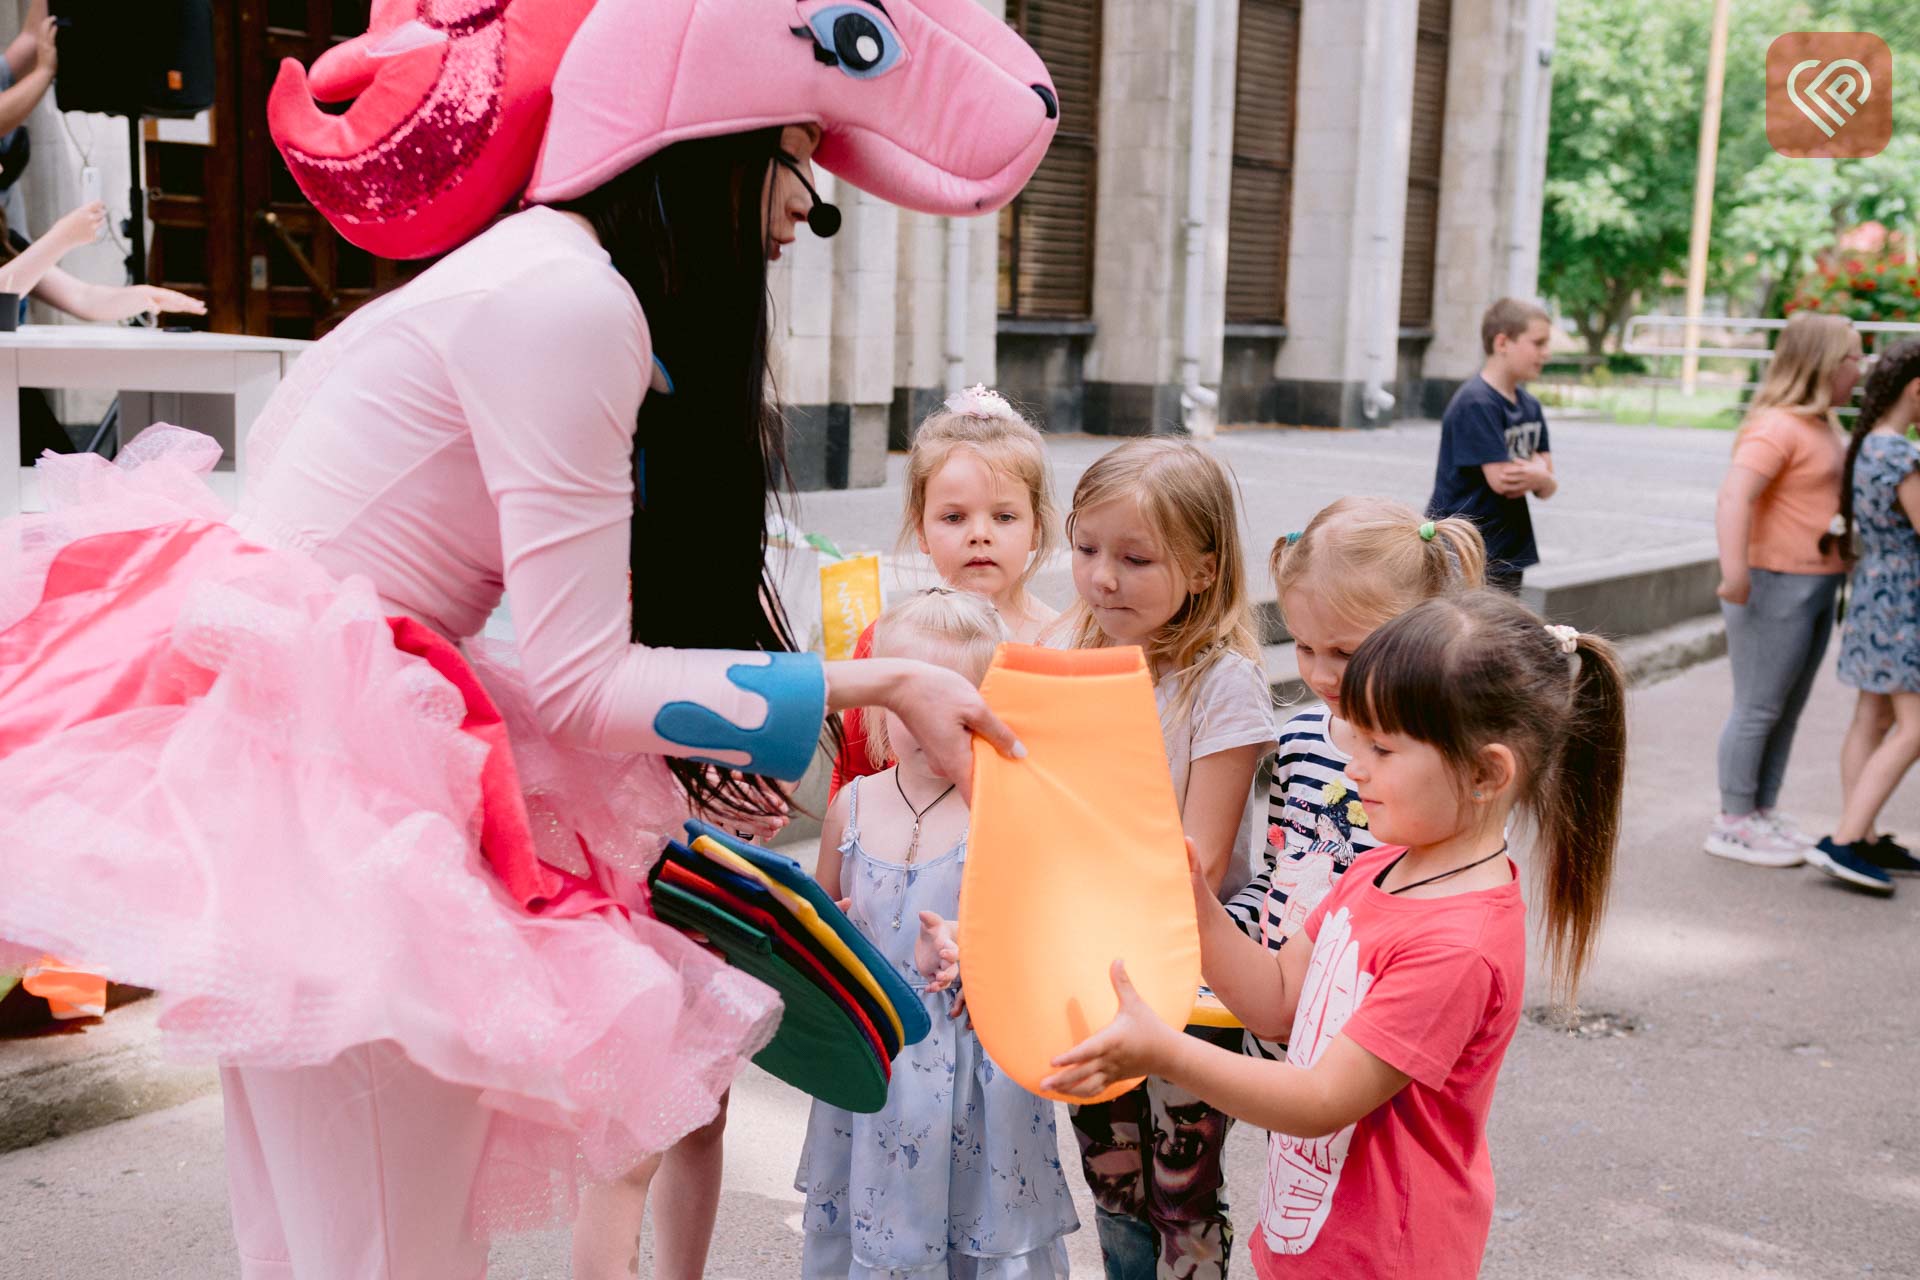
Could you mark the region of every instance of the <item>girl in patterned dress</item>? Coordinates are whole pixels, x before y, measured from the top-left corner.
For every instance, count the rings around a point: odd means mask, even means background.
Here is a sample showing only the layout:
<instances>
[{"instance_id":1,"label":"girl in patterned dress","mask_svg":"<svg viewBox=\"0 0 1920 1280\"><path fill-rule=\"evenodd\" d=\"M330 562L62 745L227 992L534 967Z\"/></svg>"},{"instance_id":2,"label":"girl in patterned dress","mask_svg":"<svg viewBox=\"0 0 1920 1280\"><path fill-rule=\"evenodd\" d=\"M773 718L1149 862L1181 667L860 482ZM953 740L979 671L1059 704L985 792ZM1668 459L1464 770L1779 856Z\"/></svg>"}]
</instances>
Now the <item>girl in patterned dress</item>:
<instances>
[{"instance_id":1,"label":"girl in patterned dress","mask_svg":"<svg viewBox=\"0 0 1920 1280\"><path fill-rule=\"evenodd\" d=\"M1920 755L1920 533L1920 449L1907 434L1920 415L1920 342L1906 342L1881 355L1867 382L1848 448L1842 492L1843 549L1852 562L1846 618L1842 630L1838 675L1860 692L1842 751L1843 814L1832 835L1819 841L1819 851L1829 859L1843 849L1851 860L1887 873L1920 874L1920 861L1885 834L1874 836L1874 824L1885 802ZM1861 886L1891 893L1889 878L1882 886Z\"/></svg>"},{"instance_id":2,"label":"girl in patterned dress","mask_svg":"<svg viewBox=\"0 0 1920 1280\"><path fill-rule=\"evenodd\" d=\"M867 741L874 760L892 766L841 788L826 812L816 878L921 997L935 1030L895 1058L887 1102L875 1115L858 1115L815 1101L794 1186L805 1196L803 1274L809 1278L938 1277L1044 1280L1068 1274L1064 1236L1079 1226L1059 1159L1054 1104L1029 1093L997 1069L947 993L957 974L957 952L941 953L935 931L958 912L969 812L952 780L937 770L895 713L870 714ZM874 654L886 658L919 658L981 680L1007 629L986 597L937 587L886 609L875 626Z\"/></svg>"}]
</instances>

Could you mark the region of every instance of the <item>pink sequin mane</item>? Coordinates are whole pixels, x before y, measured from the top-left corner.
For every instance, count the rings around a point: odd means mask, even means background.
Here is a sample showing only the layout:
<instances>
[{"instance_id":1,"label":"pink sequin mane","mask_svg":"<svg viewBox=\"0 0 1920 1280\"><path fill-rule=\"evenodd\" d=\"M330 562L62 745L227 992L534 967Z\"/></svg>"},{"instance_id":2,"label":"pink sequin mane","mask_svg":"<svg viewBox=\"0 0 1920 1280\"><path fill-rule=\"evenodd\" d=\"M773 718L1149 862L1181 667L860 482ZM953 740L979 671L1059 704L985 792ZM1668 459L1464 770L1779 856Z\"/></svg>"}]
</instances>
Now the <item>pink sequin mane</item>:
<instances>
[{"instance_id":1,"label":"pink sequin mane","mask_svg":"<svg viewBox=\"0 0 1920 1280\"><path fill-rule=\"evenodd\" d=\"M283 63L268 102L269 128L295 181L310 200L348 240L385 257L425 257L460 244L510 202L523 188L547 123L552 78L566 47L594 0L375 0L369 32L323 54L309 74L293 59ZM321 111L315 101L352 104L338 115Z\"/></svg>"}]
</instances>

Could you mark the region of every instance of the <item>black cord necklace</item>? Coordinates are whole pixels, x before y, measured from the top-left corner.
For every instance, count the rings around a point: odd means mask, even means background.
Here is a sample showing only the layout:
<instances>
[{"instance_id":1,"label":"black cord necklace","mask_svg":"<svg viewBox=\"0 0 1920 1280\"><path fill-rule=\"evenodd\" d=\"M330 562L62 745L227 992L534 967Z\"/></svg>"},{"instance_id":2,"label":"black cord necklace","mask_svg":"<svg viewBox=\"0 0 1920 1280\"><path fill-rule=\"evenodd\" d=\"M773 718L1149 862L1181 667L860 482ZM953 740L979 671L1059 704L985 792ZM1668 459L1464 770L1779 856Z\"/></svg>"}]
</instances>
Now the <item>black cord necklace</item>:
<instances>
[{"instance_id":1,"label":"black cord necklace","mask_svg":"<svg viewBox=\"0 0 1920 1280\"><path fill-rule=\"evenodd\" d=\"M1392 895L1397 895L1456 876L1505 854L1509 845L1504 840L1499 849L1477 860L1386 892ZM1379 873L1374 882L1376 888L1383 888L1385 880L1408 854L1404 852Z\"/></svg>"},{"instance_id":2,"label":"black cord necklace","mask_svg":"<svg viewBox=\"0 0 1920 1280\"><path fill-rule=\"evenodd\" d=\"M900 779L900 772L897 765L894 770L896 788L903 802L913 816L913 827L904 862L909 869L913 866L920 840L922 818L956 789L957 784L952 784L938 796L921 809L915 810L911 802L907 797ZM903 926L903 898L896 905L896 913L892 922L893 929L898 930ZM909 881L913 873L909 870Z\"/></svg>"},{"instance_id":3,"label":"black cord necklace","mask_svg":"<svg viewBox=\"0 0 1920 1280\"><path fill-rule=\"evenodd\" d=\"M922 808L916 810L907 796L901 783L899 768L894 769L896 788L903 802L913 816L913 827L905 858L905 864L912 866L920 841L922 818L956 789L957 784L952 784L938 796Z\"/></svg>"}]
</instances>

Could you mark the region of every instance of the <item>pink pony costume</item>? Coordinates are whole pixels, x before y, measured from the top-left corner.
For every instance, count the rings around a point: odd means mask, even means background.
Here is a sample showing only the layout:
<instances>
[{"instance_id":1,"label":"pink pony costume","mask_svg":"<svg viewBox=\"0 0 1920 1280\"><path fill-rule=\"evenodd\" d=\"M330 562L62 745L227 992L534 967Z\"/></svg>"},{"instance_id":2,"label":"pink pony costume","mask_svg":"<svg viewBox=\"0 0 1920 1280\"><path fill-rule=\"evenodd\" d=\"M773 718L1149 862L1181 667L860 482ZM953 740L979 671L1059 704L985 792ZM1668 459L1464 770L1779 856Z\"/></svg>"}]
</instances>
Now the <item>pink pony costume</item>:
<instances>
[{"instance_id":1,"label":"pink pony costume","mask_svg":"<svg viewBox=\"0 0 1920 1280\"><path fill-rule=\"evenodd\" d=\"M627 547L636 412L652 381L651 336L634 294L585 225L539 204L479 229L524 190L537 203L581 194L672 142L780 124L818 122L820 164L876 194L931 213L988 213L1018 192L1051 140L1058 107L1043 66L1009 28L965 0L376 0L373 30L315 65L314 91L355 103L338 117L315 109L296 66L276 86L271 123L295 175L345 233L397 256L458 247L408 286L365 307L303 357L260 421L242 510L229 514L201 481L219 446L182 428L152 427L109 463L91 454L40 462L50 513L0 521L0 936L160 991L169 1049L222 1063L236 1229L246 1277L482 1276L488 1231L531 1226L570 1210L578 1177L613 1177L713 1118L720 1095L777 1024L778 1000L650 916L640 884L686 803L662 756L692 757L798 779L814 753L825 708L825 672L814 655L651 649L629 643ZM518 651L476 639L505 593L512 603ZM636 582L633 608L660 607Z\"/></svg>"}]
</instances>

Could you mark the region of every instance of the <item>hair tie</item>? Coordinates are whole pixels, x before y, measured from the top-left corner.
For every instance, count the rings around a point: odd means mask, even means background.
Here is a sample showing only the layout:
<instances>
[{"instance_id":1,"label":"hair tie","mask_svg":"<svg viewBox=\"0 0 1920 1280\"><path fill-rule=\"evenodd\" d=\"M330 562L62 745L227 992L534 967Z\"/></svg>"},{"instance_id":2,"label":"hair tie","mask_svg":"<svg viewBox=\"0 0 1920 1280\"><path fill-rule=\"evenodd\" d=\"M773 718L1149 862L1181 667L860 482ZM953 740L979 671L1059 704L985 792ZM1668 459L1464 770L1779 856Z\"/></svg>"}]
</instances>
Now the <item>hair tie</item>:
<instances>
[{"instance_id":1,"label":"hair tie","mask_svg":"<svg viewBox=\"0 0 1920 1280\"><path fill-rule=\"evenodd\" d=\"M1417 529L1422 542L1432 542L1436 534L1436 524L1432 521L1426 521Z\"/></svg>"},{"instance_id":2,"label":"hair tie","mask_svg":"<svg viewBox=\"0 0 1920 1280\"><path fill-rule=\"evenodd\" d=\"M1290 532L1285 535L1285 542L1290 546L1298 543L1303 536L1303 530L1296 530Z\"/></svg>"},{"instance_id":3,"label":"hair tie","mask_svg":"<svg viewBox=\"0 0 1920 1280\"><path fill-rule=\"evenodd\" d=\"M1020 417L1005 397L982 384L977 384L947 398L944 403L945 409L957 415L1007 421L1021 421Z\"/></svg>"},{"instance_id":4,"label":"hair tie","mask_svg":"<svg viewBox=\"0 0 1920 1280\"><path fill-rule=\"evenodd\" d=\"M1577 652L1580 632L1574 626L1551 624L1545 624L1544 629L1556 642L1561 653L1571 655Z\"/></svg>"}]
</instances>

